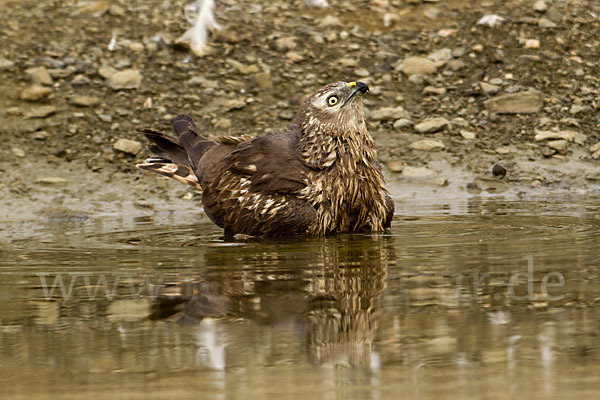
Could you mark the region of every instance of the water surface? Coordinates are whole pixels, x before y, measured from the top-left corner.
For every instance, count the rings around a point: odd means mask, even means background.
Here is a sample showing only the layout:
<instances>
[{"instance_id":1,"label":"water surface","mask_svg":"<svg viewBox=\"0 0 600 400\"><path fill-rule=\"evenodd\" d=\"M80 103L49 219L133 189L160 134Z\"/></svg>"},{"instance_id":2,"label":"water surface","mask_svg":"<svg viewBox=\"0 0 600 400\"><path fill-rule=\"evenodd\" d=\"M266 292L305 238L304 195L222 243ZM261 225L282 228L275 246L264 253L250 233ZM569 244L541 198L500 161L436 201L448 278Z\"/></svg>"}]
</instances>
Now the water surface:
<instances>
[{"instance_id":1,"label":"water surface","mask_svg":"<svg viewBox=\"0 0 600 400\"><path fill-rule=\"evenodd\" d=\"M0 231L0 395L4 398L189 398L360 399L415 398L429 399L568 398L595 399L600 371L600 286L599 282L600 200L518 201L474 198L453 205L399 203L392 231L381 235L339 235L321 239L303 237L233 242L223 242L220 230L203 218L195 225L184 215L160 212L146 217L94 218L83 215L51 215L35 221L5 220Z\"/></svg>"}]
</instances>

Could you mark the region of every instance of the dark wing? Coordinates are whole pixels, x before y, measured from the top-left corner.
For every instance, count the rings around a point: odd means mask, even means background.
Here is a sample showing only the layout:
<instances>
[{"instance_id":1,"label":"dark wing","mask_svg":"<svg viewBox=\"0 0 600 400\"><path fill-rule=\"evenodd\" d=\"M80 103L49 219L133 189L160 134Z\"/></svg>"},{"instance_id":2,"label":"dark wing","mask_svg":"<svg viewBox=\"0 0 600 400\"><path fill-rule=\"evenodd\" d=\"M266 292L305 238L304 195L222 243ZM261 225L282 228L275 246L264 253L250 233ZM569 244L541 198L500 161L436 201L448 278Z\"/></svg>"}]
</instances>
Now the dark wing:
<instances>
[{"instance_id":1,"label":"dark wing","mask_svg":"<svg viewBox=\"0 0 600 400\"><path fill-rule=\"evenodd\" d=\"M242 233L252 235L292 234L304 232L316 219L316 212L311 205L296 196L306 185L306 173L309 169L297 156L298 132L293 130L283 133L272 133L240 143L236 147L230 154L224 156L215 164L206 168L202 180L204 208L211 219L220 226L224 227L227 233Z\"/></svg>"},{"instance_id":2,"label":"dark wing","mask_svg":"<svg viewBox=\"0 0 600 400\"><path fill-rule=\"evenodd\" d=\"M251 191L263 194L282 193L296 193L306 186L306 173L308 168L297 156L297 137L289 133L272 133L241 143L237 147L225 161L229 165L229 170L235 174L248 177Z\"/></svg>"}]
</instances>

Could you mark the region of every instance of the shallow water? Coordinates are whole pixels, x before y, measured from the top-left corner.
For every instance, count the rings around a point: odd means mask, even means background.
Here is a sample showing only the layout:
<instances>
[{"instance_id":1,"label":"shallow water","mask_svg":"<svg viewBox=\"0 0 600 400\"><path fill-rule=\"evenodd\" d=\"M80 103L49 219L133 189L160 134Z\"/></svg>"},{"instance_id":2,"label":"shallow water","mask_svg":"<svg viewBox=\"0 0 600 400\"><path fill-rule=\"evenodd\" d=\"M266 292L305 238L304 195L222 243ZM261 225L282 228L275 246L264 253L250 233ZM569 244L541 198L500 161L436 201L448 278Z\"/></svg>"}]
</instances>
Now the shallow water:
<instances>
[{"instance_id":1,"label":"shallow water","mask_svg":"<svg viewBox=\"0 0 600 400\"><path fill-rule=\"evenodd\" d=\"M265 398L366 399L411 398L433 399L564 398L595 399L600 368L600 285L599 280L600 200L514 201L474 198L452 205L400 203L391 233L382 235L340 235L320 240L306 237L226 243L220 237L221 231L202 218L198 224L181 224L185 216L161 212L148 217L88 218L82 215L53 215L38 221L5 221L0 231L0 393L3 398Z\"/></svg>"}]
</instances>

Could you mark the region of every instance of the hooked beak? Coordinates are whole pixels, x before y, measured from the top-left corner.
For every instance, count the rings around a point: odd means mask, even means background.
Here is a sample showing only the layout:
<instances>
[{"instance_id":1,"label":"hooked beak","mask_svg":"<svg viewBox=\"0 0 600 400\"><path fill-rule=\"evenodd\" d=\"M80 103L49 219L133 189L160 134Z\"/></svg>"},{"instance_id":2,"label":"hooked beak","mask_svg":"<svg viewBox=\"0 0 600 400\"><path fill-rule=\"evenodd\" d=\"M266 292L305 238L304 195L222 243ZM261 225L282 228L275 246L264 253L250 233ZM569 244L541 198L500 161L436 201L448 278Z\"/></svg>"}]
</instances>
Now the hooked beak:
<instances>
[{"instance_id":1,"label":"hooked beak","mask_svg":"<svg viewBox=\"0 0 600 400\"><path fill-rule=\"evenodd\" d=\"M350 82L346 85L354 90L352 92L351 94L344 103L343 106L345 106L352 99L356 96L359 96L365 93L369 90L368 85L362 82Z\"/></svg>"}]
</instances>

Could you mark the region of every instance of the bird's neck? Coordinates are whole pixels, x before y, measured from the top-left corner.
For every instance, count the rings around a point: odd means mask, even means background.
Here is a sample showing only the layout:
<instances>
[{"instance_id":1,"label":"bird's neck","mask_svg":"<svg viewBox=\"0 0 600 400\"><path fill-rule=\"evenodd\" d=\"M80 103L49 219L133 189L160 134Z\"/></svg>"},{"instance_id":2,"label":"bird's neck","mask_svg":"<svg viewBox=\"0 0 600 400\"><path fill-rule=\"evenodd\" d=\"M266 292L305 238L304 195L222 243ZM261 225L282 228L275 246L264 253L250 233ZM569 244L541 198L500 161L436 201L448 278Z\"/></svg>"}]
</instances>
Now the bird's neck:
<instances>
[{"instance_id":1,"label":"bird's neck","mask_svg":"<svg viewBox=\"0 0 600 400\"><path fill-rule=\"evenodd\" d=\"M321 126L317 129L310 129L313 127L307 126L301 127L301 134L299 140L299 148L300 154L306 164L314 168L323 169L331 167L337 164L354 164L360 161L368 163L376 159L376 153L374 140L366 129L366 124L356 124L351 128L331 130L325 126Z\"/></svg>"}]
</instances>

